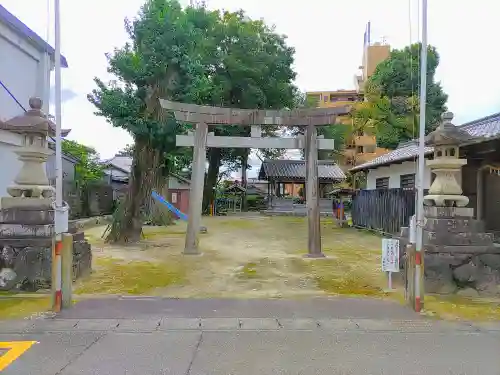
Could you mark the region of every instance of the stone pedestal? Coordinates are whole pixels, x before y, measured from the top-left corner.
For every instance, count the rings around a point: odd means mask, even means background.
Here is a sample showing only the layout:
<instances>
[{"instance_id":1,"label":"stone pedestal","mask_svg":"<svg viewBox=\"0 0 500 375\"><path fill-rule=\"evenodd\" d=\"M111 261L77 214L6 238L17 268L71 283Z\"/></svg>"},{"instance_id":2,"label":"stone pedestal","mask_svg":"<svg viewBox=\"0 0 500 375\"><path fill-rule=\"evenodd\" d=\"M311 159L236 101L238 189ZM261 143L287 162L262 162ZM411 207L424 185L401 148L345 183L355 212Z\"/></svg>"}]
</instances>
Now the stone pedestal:
<instances>
[{"instance_id":1,"label":"stone pedestal","mask_svg":"<svg viewBox=\"0 0 500 375\"><path fill-rule=\"evenodd\" d=\"M41 111L42 101L38 98L29 99L30 109L23 114L0 124L0 129L20 134L23 140L22 145L15 150L22 166L13 182L7 189L10 197L2 197L0 204L0 290L24 289L33 290L43 287L50 287L51 279L52 244L54 239L54 215L53 206L55 189L49 185L44 164L52 151L48 148L47 137L55 135L55 124ZM73 269L74 279L91 269L91 258L90 245L84 240L83 233L75 236L73 246L74 259Z\"/></svg>"},{"instance_id":2,"label":"stone pedestal","mask_svg":"<svg viewBox=\"0 0 500 375\"><path fill-rule=\"evenodd\" d=\"M493 245L493 234L484 232L484 222L474 219L473 209L462 207L424 207L425 218L423 234L425 289L425 293L434 293L449 294L453 293L464 294L468 296L480 295L500 296L500 248Z\"/></svg>"},{"instance_id":3,"label":"stone pedestal","mask_svg":"<svg viewBox=\"0 0 500 375\"><path fill-rule=\"evenodd\" d=\"M54 211L46 205L28 205L29 199L23 198L24 205L19 207L4 205L5 201L10 202L10 198L3 198L0 214L0 290L26 290L33 291L43 288L50 288L52 272L52 246L54 226ZM73 246L73 279L90 272L92 259L90 246L83 236L83 232L74 233Z\"/></svg>"}]
</instances>

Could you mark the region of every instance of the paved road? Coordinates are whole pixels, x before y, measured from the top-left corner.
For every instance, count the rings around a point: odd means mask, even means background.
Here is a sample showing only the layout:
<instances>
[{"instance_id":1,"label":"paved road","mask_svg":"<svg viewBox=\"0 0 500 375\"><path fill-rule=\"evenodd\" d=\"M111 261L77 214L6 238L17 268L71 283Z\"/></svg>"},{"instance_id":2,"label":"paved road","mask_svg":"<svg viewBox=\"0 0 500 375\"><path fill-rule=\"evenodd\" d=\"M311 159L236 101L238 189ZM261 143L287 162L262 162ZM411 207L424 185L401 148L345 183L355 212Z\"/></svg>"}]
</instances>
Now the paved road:
<instances>
[{"instance_id":1,"label":"paved road","mask_svg":"<svg viewBox=\"0 0 500 375\"><path fill-rule=\"evenodd\" d=\"M38 342L5 370L1 375L77 375L165 375L205 375L340 374L436 374L467 374L500 375L500 324L478 325L439 322L421 319L402 307L377 301L321 299L300 301L262 300L176 300L154 299L110 299L85 301L54 319L36 320L0 324L0 341L21 341L33 340Z\"/></svg>"}]
</instances>

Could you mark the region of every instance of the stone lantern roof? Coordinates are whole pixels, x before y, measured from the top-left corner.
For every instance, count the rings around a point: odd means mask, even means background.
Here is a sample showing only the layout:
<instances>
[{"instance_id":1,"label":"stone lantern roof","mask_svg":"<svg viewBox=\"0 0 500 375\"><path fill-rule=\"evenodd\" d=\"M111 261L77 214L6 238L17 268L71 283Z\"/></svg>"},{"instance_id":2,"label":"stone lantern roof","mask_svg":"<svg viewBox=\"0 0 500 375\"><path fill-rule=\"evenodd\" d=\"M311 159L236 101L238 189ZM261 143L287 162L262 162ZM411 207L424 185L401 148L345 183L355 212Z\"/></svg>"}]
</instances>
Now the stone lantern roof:
<instances>
[{"instance_id":1,"label":"stone lantern roof","mask_svg":"<svg viewBox=\"0 0 500 375\"><path fill-rule=\"evenodd\" d=\"M464 142L469 140L472 138L470 134L464 130L459 127L455 126L451 121L453 118L453 112L445 112L442 116L442 123L433 131L426 136L425 144L428 146L440 146L455 145L457 146Z\"/></svg>"},{"instance_id":2,"label":"stone lantern roof","mask_svg":"<svg viewBox=\"0 0 500 375\"><path fill-rule=\"evenodd\" d=\"M56 124L49 119L41 110L43 103L41 99L33 97L29 101L30 109L23 114L10 119L4 122L0 122L0 129L6 130L17 133L33 133L42 134L50 136L55 136ZM61 135L64 137L71 131L69 130L65 129L61 131Z\"/></svg>"}]
</instances>

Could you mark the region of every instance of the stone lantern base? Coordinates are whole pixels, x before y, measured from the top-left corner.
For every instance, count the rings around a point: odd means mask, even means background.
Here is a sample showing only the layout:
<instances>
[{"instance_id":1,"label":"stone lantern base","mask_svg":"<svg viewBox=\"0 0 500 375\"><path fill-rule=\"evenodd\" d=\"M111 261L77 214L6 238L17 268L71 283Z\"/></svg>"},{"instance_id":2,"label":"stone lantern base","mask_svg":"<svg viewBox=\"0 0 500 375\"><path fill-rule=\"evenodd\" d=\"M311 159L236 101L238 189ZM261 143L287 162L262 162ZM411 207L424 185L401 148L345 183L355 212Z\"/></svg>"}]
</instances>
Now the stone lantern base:
<instances>
[{"instance_id":1,"label":"stone lantern base","mask_svg":"<svg viewBox=\"0 0 500 375\"><path fill-rule=\"evenodd\" d=\"M52 207L52 199L3 197L1 201L2 207L0 211L0 290L25 290L34 291L41 288L49 288L51 284L52 270L52 249L54 234L54 211ZM71 229L70 225L70 230L73 234L73 275L74 279L86 274L91 271L91 261L92 257L90 244L85 240L83 232L78 232L78 228Z\"/></svg>"},{"instance_id":2,"label":"stone lantern base","mask_svg":"<svg viewBox=\"0 0 500 375\"><path fill-rule=\"evenodd\" d=\"M493 246L493 234L484 232L484 222L474 219L473 208L455 207L424 207L425 222L424 226L423 237L425 288L425 293L439 293L446 294L455 293L470 296L480 295L500 296L500 248Z\"/></svg>"}]
</instances>

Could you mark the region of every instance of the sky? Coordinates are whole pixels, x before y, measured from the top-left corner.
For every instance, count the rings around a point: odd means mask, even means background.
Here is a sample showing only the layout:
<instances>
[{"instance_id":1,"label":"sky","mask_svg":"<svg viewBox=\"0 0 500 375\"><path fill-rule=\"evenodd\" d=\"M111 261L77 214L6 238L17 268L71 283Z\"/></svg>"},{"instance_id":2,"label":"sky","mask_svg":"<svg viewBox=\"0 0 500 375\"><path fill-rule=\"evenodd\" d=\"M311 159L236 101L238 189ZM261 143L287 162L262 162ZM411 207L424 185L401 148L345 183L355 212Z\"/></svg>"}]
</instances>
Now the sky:
<instances>
[{"instance_id":1,"label":"sky","mask_svg":"<svg viewBox=\"0 0 500 375\"><path fill-rule=\"evenodd\" d=\"M421 24L420 0L312 0L295 2L287 0L206 0L208 8L232 10L244 9L251 18L262 18L270 25L275 24L277 32L288 36L288 44L296 48L295 65L297 86L304 91L336 90L354 88L354 77L362 60L363 36L367 22L371 20L372 42L386 42L396 49L420 40ZM124 19L134 17L144 0L89 0L83 1L61 0L61 49L69 64L62 74L63 99L62 112L62 127L72 129L69 138L95 148L103 158L109 158L133 140L126 131L114 128L102 118L94 115L94 108L85 97L95 86L92 78L113 79L106 71L108 65L104 54L122 46L128 39L124 29ZM441 58L436 77L449 96L448 107L455 115L454 123L461 124L500 111L500 75L494 75L494 68L500 60L500 50L494 37L493 26L497 24L500 5L493 0L428 0L428 42L436 47ZM43 38L54 44L53 17L53 0L0 0L1 4ZM256 167L249 176L254 177ZM256 165L255 159L250 163Z\"/></svg>"}]
</instances>

